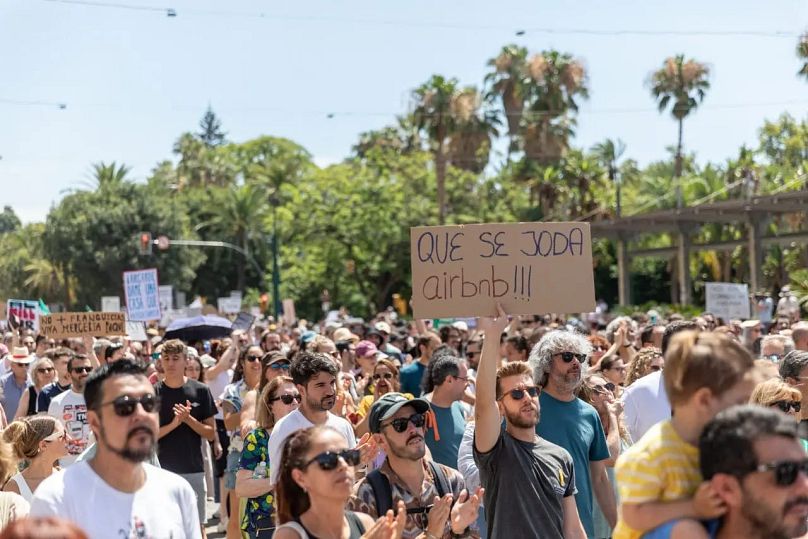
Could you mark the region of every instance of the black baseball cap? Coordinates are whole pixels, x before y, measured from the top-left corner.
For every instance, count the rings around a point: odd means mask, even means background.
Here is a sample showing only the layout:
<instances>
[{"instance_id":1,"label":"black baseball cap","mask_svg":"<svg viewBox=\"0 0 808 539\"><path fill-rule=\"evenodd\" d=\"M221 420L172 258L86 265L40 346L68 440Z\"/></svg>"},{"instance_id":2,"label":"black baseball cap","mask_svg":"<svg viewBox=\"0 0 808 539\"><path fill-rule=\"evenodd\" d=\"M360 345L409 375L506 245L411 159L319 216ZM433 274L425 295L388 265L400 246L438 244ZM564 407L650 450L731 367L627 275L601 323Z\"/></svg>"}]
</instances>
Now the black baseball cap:
<instances>
[{"instance_id":1,"label":"black baseball cap","mask_svg":"<svg viewBox=\"0 0 808 539\"><path fill-rule=\"evenodd\" d=\"M425 413L430 410L430 404L425 400L420 398L408 399L400 393L387 393L378 399L372 406L369 412L368 422L370 432L378 434L381 430L381 423L391 417L405 405L409 405L413 407L417 413Z\"/></svg>"}]
</instances>

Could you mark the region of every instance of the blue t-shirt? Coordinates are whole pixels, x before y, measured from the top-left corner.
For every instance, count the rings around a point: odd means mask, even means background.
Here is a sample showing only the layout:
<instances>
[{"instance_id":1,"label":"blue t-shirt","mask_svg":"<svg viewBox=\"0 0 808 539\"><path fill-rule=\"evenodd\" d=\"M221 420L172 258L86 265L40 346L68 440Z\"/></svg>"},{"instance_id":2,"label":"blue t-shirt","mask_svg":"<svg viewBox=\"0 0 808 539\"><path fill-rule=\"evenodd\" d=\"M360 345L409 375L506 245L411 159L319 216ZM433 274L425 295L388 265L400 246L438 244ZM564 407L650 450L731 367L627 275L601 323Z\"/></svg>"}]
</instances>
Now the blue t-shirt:
<instances>
[{"instance_id":1,"label":"blue t-shirt","mask_svg":"<svg viewBox=\"0 0 808 539\"><path fill-rule=\"evenodd\" d=\"M543 391L540 397L540 421L536 429L537 435L567 450L573 459L577 492L575 499L581 521L588 537L594 538L593 496L589 465L590 461L601 461L610 457L603 428L596 410L590 405L577 398L568 402L558 400Z\"/></svg>"},{"instance_id":2,"label":"blue t-shirt","mask_svg":"<svg viewBox=\"0 0 808 539\"><path fill-rule=\"evenodd\" d=\"M426 366L416 360L416 361L404 366L400 370L399 377L401 385L401 393L409 393L418 398L422 393L421 388L421 383Z\"/></svg>"},{"instance_id":3,"label":"blue t-shirt","mask_svg":"<svg viewBox=\"0 0 808 539\"><path fill-rule=\"evenodd\" d=\"M436 462L452 468L457 469L459 447L462 440L465 428L465 420L462 405L459 401L454 401L450 407L441 407L431 404L432 409L435 414L438 434L441 440L435 441L435 428L429 428L425 434L425 442L431 453L432 459Z\"/></svg>"}]
</instances>

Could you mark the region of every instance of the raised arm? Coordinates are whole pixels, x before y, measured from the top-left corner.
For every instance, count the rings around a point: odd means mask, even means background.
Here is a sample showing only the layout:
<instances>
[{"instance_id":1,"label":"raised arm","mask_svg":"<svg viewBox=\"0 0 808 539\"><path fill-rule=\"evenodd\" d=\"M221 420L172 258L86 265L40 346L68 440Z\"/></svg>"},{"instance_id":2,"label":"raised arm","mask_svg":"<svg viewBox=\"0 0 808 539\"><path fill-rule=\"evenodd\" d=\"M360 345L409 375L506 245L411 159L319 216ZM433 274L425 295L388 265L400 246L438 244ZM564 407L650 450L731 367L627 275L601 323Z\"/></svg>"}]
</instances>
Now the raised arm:
<instances>
[{"instance_id":1,"label":"raised arm","mask_svg":"<svg viewBox=\"0 0 808 539\"><path fill-rule=\"evenodd\" d=\"M480 453L486 453L492 449L500 436L501 420L496 398L496 373L499 362L499 343L501 335L508 325L508 316L499 304L497 306L498 314L497 318L479 318L478 327L483 331L484 339L477 376L475 416L476 430L474 445Z\"/></svg>"}]
</instances>

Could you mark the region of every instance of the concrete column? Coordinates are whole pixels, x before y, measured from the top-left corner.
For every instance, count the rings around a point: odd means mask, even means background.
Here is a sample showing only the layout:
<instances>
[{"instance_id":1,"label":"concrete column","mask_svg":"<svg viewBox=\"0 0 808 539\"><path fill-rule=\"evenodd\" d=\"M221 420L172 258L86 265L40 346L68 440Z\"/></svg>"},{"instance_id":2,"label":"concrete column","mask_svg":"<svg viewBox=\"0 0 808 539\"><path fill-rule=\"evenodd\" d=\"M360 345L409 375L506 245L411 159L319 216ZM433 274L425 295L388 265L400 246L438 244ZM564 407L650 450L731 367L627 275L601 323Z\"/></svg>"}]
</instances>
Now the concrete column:
<instances>
[{"instance_id":1,"label":"concrete column","mask_svg":"<svg viewBox=\"0 0 808 539\"><path fill-rule=\"evenodd\" d=\"M677 265L679 285L679 303L683 305L691 304L691 279L689 261L691 240L689 228L679 228L677 248Z\"/></svg>"},{"instance_id":2,"label":"concrete column","mask_svg":"<svg viewBox=\"0 0 808 539\"><path fill-rule=\"evenodd\" d=\"M749 265L749 285L751 293L755 293L761 286L763 282L763 277L762 270L764 255L761 242L762 232L764 227L764 223L753 215L746 224Z\"/></svg>"},{"instance_id":3,"label":"concrete column","mask_svg":"<svg viewBox=\"0 0 808 539\"><path fill-rule=\"evenodd\" d=\"M621 235L617 241L618 286L618 301L621 306L629 305L631 302L630 277L630 259L628 255L628 251L627 240Z\"/></svg>"}]
</instances>

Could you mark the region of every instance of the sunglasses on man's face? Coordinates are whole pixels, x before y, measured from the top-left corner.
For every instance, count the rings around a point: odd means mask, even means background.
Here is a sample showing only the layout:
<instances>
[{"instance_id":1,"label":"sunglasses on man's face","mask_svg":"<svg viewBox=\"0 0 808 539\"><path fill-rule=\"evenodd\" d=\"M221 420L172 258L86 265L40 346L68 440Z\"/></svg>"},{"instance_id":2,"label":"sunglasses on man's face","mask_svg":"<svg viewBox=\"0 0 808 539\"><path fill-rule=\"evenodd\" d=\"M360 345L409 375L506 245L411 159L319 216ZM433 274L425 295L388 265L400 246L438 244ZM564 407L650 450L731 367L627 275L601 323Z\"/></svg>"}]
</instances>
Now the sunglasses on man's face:
<instances>
[{"instance_id":1,"label":"sunglasses on man's face","mask_svg":"<svg viewBox=\"0 0 808 539\"><path fill-rule=\"evenodd\" d=\"M480 351L467 351L466 353L466 357L470 359L481 353Z\"/></svg>"},{"instance_id":2,"label":"sunglasses on man's face","mask_svg":"<svg viewBox=\"0 0 808 539\"><path fill-rule=\"evenodd\" d=\"M79 374L87 374L93 371L92 367L74 367L73 369L72 367L72 372Z\"/></svg>"},{"instance_id":3,"label":"sunglasses on man's face","mask_svg":"<svg viewBox=\"0 0 808 539\"><path fill-rule=\"evenodd\" d=\"M405 418L398 418L391 421L385 426L390 426L396 433L402 433L406 431L410 422L417 428L422 428L425 423L425 418L424 414L417 413Z\"/></svg>"},{"instance_id":4,"label":"sunglasses on man's face","mask_svg":"<svg viewBox=\"0 0 808 539\"><path fill-rule=\"evenodd\" d=\"M527 395L531 398L536 398L541 391L539 387L535 386L528 386L530 387L515 389L511 390L505 393L500 399L507 395L511 397L513 400L520 401Z\"/></svg>"},{"instance_id":5,"label":"sunglasses on man's face","mask_svg":"<svg viewBox=\"0 0 808 539\"><path fill-rule=\"evenodd\" d=\"M275 402L279 400L286 405L290 405L294 402L300 403L302 400L302 396L298 393L293 394L284 394L277 397L270 398L269 401L270 403Z\"/></svg>"},{"instance_id":6,"label":"sunglasses on man's face","mask_svg":"<svg viewBox=\"0 0 808 539\"><path fill-rule=\"evenodd\" d=\"M313 463L317 463L321 470L326 471L330 471L336 469L339 463L339 459L343 459L348 466L357 466L360 462L360 450L356 449L348 449L337 452L327 451L317 455L302 465L304 469Z\"/></svg>"},{"instance_id":7,"label":"sunglasses on man's face","mask_svg":"<svg viewBox=\"0 0 808 539\"><path fill-rule=\"evenodd\" d=\"M798 413L801 411L801 403L796 401L788 401L784 400L771 403L770 406L776 407L785 413L788 413L791 408Z\"/></svg>"},{"instance_id":8,"label":"sunglasses on man's face","mask_svg":"<svg viewBox=\"0 0 808 539\"><path fill-rule=\"evenodd\" d=\"M561 352L555 355L560 356L562 360L566 363L570 363L573 359L577 358L580 363L585 362L587 358L586 354L575 353L567 351L568 352Z\"/></svg>"},{"instance_id":9,"label":"sunglasses on man's face","mask_svg":"<svg viewBox=\"0 0 808 539\"><path fill-rule=\"evenodd\" d=\"M121 417L126 417L132 415L136 409L136 405L140 403L146 413L150 413L156 411L160 405L160 397L151 393L147 393L138 398L127 395L123 395L109 402L100 404L103 406L112 405L115 414Z\"/></svg>"},{"instance_id":10,"label":"sunglasses on man's face","mask_svg":"<svg viewBox=\"0 0 808 539\"><path fill-rule=\"evenodd\" d=\"M787 487L793 485L797 479L800 472L804 474L808 475L808 459L799 461L780 461L772 463L758 465L756 471L761 472L774 471L775 483L779 486Z\"/></svg>"}]
</instances>

